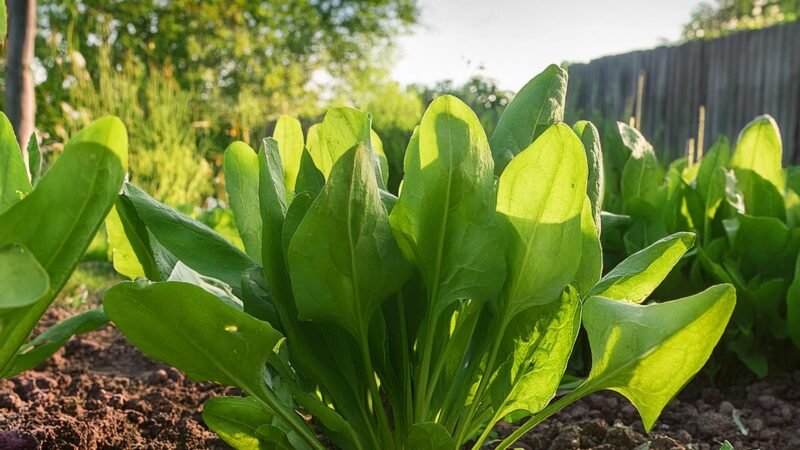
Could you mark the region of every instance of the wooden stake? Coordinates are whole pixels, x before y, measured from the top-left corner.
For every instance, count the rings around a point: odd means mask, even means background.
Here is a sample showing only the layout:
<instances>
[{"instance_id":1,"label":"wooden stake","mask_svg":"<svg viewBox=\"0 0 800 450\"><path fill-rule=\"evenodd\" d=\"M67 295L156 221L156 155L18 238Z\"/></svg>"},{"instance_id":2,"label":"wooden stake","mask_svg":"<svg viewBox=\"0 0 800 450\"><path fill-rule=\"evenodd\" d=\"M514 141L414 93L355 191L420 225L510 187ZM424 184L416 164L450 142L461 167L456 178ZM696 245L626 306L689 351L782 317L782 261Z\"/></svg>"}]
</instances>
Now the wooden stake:
<instances>
[{"instance_id":1,"label":"wooden stake","mask_svg":"<svg viewBox=\"0 0 800 450\"><path fill-rule=\"evenodd\" d=\"M686 165L690 168L692 167L694 163L695 153L695 142L694 138L690 138L688 141L687 146L687 158L688 164Z\"/></svg>"},{"instance_id":2,"label":"wooden stake","mask_svg":"<svg viewBox=\"0 0 800 450\"><path fill-rule=\"evenodd\" d=\"M645 79L645 72L642 70L640 70L638 80L637 90L636 107L636 112L635 127L641 131L642 119L642 111L643 95Z\"/></svg>"},{"instance_id":3,"label":"wooden stake","mask_svg":"<svg viewBox=\"0 0 800 450\"><path fill-rule=\"evenodd\" d=\"M698 162L702 160L704 153L704 140L705 118L705 109L704 105L700 105L699 110L699 118L697 138L697 160Z\"/></svg>"}]
</instances>

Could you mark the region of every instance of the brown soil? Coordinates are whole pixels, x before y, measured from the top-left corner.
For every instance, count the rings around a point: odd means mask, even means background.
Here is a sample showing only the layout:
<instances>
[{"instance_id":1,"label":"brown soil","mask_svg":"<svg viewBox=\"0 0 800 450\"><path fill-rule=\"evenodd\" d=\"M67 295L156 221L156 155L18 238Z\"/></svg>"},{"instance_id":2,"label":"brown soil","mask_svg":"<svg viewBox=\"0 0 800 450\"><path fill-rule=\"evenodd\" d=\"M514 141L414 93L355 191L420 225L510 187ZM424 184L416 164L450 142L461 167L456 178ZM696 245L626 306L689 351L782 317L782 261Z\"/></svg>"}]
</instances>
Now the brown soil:
<instances>
[{"instance_id":1,"label":"brown soil","mask_svg":"<svg viewBox=\"0 0 800 450\"><path fill-rule=\"evenodd\" d=\"M0 449L222 449L229 448L205 427L200 416L203 401L215 395L236 395L237 391L189 381L179 372L147 358L131 347L113 327L108 327L74 339L43 366L8 380L0 380ZM677 449L717 449L726 438L737 449L800 449L800 377L799 371L774 375L763 381L739 381L718 389L702 379L695 380L667 407L652 433L645 434L635 410L627 401L613 394L597 394L578 402L540 425L515 446L536 450L583 449L611 450L618 449L654 450ZM48 323L68 314L48 313Z\"/></svg>"},{"instance_id":2,"label":"brown soil","mask_svg":"<svg viewBox=\"0 0 800 450\"><path fill-rule=\"evenodd\" d=\"M0 449L225 449L229 448L205 427L200 416L203 402L211 397L232 392L228 389L190 381L176 370L148 359L131 346L113 327L108 326L97 331L73 339L43 366L7 380L0 380ZM49 312L44 322L51 323L69 314Z\"/></svg>"}]
</instances>

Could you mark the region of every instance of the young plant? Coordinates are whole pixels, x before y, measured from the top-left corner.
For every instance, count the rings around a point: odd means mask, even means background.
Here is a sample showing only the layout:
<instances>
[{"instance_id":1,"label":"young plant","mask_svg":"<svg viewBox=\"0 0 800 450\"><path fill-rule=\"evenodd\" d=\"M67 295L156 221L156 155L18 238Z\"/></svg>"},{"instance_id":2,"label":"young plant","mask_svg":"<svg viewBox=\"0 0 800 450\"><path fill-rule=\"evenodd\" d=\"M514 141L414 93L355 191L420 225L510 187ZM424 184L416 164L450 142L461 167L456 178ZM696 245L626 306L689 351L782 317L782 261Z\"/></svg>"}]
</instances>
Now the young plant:
<instances>
[{"instance_id":1,"label":"young plant","mask_svg":"<svg viewBox=\"0 0 800 450\"><path fill-rule=\"evenodd\" d=\"M641 305L694 240L689 233L670 236L632 256L601 279L601 252L596 225L599 215L599 140L592 124L576 124L580 137L562 122L567 72L553 65L526 85L506 110L490 141L472 111L456 97L440 96L429 107L409 142L399 198L387 192L384 160L377 150L368 115L346 108L331 109L303 140L299 123L266 141L257 154L242 143L231 144L225 155L226 186L245 250L240 250L207 227L160 204L132 185L126 187L118 203L119 225L109 232L121 239L114 256L127 262L128 275L149 277L116 286L105 294L105 311L125 335L145 353L176 366L193 378L241 388L248 396L211 399L202 413L207 425L235 448L324 448L328 444L347 449L456 449L466 444L478 449L489 440L496 422L528 420L496 448L505 448L549 415L589 393L604 389L615 390L633 401L649 430L663 408L703 365L723 331L736 302L732 286L718 285L694 296L659 304ZM592 372L579 386L553 402L581 324L586 329L592 352ZM173 282L179 268L199 275Z\"/></svg>"},{"instance_id":2,"label":"young plant","mask_svg":"<svg viewBox=\"0 0 800 450\"><path fill-rule=\"evenodd\" d=\"M63 153L40 180L41 158L35 137L30 139L30 166L26 168L11 125L5 115L0 114L0 287L0 377L9 377L35 366L52 354L73 334L96 328L107 321L101 310L93 310L65 320L23 346L31 331L69 277L114 203L123 182L127 161L127 135L121 120L111 117L98 120L74 135L65 146Z\"/></svg>"},{"instance_id":3,"label":"young plant","mask_svg":"<svg viewBox=\"0 0 800 450\"><path fill-rule=\"evenodd\" d=\"M630 155L622 170L620 202L625 216L605 214L607 233L604 237L604 249L625 256L671 233L691 230L699 236L698 248L680 262L660 292L700 291L713 283L724 282L735 286L739 300L731 328L725 339L727 348L760 377L767 376L769 355L779 353L789 339L800 347L800 281L797 276L800 247L800 198L796 181L787 182L787 170L782 167L782 150L780 133L774 120L766 115L755 119L741 131L733 153L726 138L720 138L696 164L689 165L686 159L676 160L665 170L661 168L650 145L638 131L624 124L619 124L621 140Z\"/></svg>"}]
</instances>

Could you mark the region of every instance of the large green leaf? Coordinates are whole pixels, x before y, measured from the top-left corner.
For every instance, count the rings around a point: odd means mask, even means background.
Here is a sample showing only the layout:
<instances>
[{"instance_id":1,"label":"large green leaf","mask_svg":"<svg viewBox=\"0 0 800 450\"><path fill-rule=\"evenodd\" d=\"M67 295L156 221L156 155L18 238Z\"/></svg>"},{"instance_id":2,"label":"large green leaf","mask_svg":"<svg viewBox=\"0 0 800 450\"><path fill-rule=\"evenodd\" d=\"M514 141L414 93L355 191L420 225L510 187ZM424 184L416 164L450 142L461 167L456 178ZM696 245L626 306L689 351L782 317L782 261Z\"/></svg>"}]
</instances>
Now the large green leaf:
<instances>
[{"instance_id":1,"label":"large green leaf","mask_svg":"<svg viewBox=\"0 0 800 450\"><path fill-rule=\"evenodd\" d=\"M237 228L244 244L247 254L256 260L261 261L262 224L259 205L259 169L258 156L252 148L243 142L235 142L226 149L224 156L224 163L225 185ZM300 137L302 143L302 133Z\"/></svg>"},{"instance_id":2,"label":"large green leaf","mask_svg":"<svg viewBox=\"0 0 800 450\"><path fill-rule=\"evenodd\" d=\"M428 308L436 315L448 305L460 299L468 298L480 301L491 299L500 288L504 275L500 233L494 213L494 181L491 156L485 135L476 116L463 102L452 96L442 96L433 101L423 116L419 131L412 139L406 152L405 177L399 199L390 216L393 230L404 253L418 268L428 292Z\"/></svg>"},{"instance_id":3,"label":"large green leaf","mask_svg":"<svg viewBox=\"0 0 800 450\"><path fill-rule=\"evenodd\" d=\"M603 202L605 183L603 161L603 156L600 137L597 129L590 121L579 121L572 128L581 140L586 154L589 171L589 175L587 187L587 194L590 202L591 210L591 214L595 222L595 227L599 235L601 228L601 210Z\"/></svg>"},{"instance_id":4,"label":"large green leaf","mask_svg":"<svg viewBox=\"0 0 800 450\"><path fill-rule=\"evenodd\" d=\"M297 307L302 319L335 322L358 338L366 337L371 317L388 295L398 290L410 274L410 266L404 259L394 240L385 211L381 201L369 150L362 144L351 149L338 159L325 187L312 205L297 229L289 245L288 260Z\"/></svg>"},{"instance_id":5,"label":"large green leaf","mask_svg":"<svg viewBox=\"0 0 800 450\"><path fill-rule=\"evenodd\" d=\"M517 94L502 113L491 139L490 144L495 163L494 171L499 175L514 157L527 147L552 124L563 121L568 74L566 70L556 65L550 65L541 73L528 82Z\"/></svg>"},{"instance_id":6,"label":"large green leaf","mask_svg":"<svg viewBox=\"0 0 800 450\"><path fill-rule=\"evenodd\" d=\"M264 140L258 155L259 161L259 187L260 209L262 225L262 261L267 281L276 289L280 291L286 279L285 261L283 247L283 228L288 206L282 165L277 142L273 139L269 138ZM288 301L288 299L279 298L279 300ZM283 296L279 292L278 297Z\"/></svg>"},{"instance_id":7,"label":"large green leaf","mask_svg":"<svg viewBox=\"0 0 800 450\"><path fill-rule=\"evenodd\" d=\"M277 122L272 137L277 141L285 179L285 184L286 192L295 192L295 186L300 166L301 157L305 148L302 127L298 120L290 116L282 115Z\"/></svg>"},{"instance_id":8,"label":"large green leaf","mask_svg":"<svg viewBox=\"0 0 800 450\"><path fill-rule=\"evenodd\" d=\"M37 185L36 189L0 216L0 247L12 244L24 245L48 273L51 289L35 303L16 310L3 319L6 324L0 332L0 373L4 369L74 269L115 201L127 169L128 140L124 125L118 118L108 117L94 122L73 136L65 146L63 153Z\"/></svg>"},{"instance_id":9,"label":"large green leaf","mask_svg":"<svg viewBox=\"0 0 800 450\"><path fill-rule=\"evenodd\" d=\"M584 304L584 323L592 351L592 368L586 383L578 389L583 394L609 388L627 397L639 411L646 430L650 430L661 411L678 392L704 365L725 329L736 303L734 287L727 285L716 285L699 294L670 302L642 306L599 297L592 297Z\"/></svg>"},{"instance_id":10,"label":"large green leaf","mask_svg":"<svg viewBox=\"0 0 800 450\"><path fill-rule=\"evenodd\" d=\"M0 332L5 327L2 318L4 310L14 309L30 305L34 303L47 293L50 287L49 276L45 270L36 259L25 247L16 244L0 248L0 291Z\"/></svg>"},{"instance_id":11,"label":"large green leaf","mask_svg":"<svg viewBox=\"0 0 800 450\"><path fill-rule=\"evenodd\" d=\"M5 114L0 111L0 214L9 209L12 205L31 192L31 184L28 177L21 151L12 126Z\"/></svg>"},{"instance_id":12,"label":"large green leaf","mask_svg":"<svg viewBox=\"0 0 800 450\"><path fill-rule=\"evenodd\" d=\"M732 166L736 174L737 184L744 196L745 209L748 214L759 216L771 216L781 218L785 217L782 195L786 186L785 175L782 166L782 146L780 134L777 125L772 117L765 115L752 120L740 133L732 160Z\"/></svg>"},{"instance_id":13,"label":"large green leaf","mask_svg":"<svg viewBox=\"0 0 800 450\"><path fill-rule=\"evenodd\" d=\"M667 276L678 261L693 245L695 238L694 233L680 232L666 237L654 243L648 247L630 256L605 275L594 287L589 295L603 297L630 303L641 303L652 293Z\"/></svg>"},{"instance_id":14,"label":"large green leaf","mask_svg":"<svg viewBox=\"0 0 800 450\"><path fill-rule=\"evenodd\" d=\"M725 196L725 172L729 164L730 154L730 145L725 137L718 139L700 162L699 168L696 180L697 189L704 201L707 215L712 218Z\"/></svg>"},{"instance_id":15,"label":"large green leaf","mask_svg":"<svg viewBox=\"0 0 800 450\"><path fill-rule=\"evenodd\" d=\"M168 362L198 381L213 381L223 385L239 387L255 394L261 392L263 369L272 350L282 337L269 325L225 304L222 300L198 286L182 282L161 282L152 284L127 282L115 286L106 292L104 305L107 314L127 338L145 353L154 358Z\"/></svg>"},{"instance_id":16,"label":"large green leaf","mask_svg":"<svg viewBox=\"0 0 800 450\"><path fill-rule=\"evenodd\" d=\"M139 188L131 184L125 184L123 195L135 208L140 218L162 246L188 266L200 273L223 281L235 289L239 289L242 272L257 265L257 262L248 256L216 232L204 224L189 217L152 198Z\"/></svg>"},{"instance_id":17,"label":"large green leaf","mask_svg":"<svg viewBox=\"0 0 800 450\"><path fill-rule=\"evenodd\" d=\"M507 253L507 279L503 296L508 308L509 317L522 310L556 300L564 289L574 278L581 259L581 214L583 210L588 174L586 159L581 141L565 123L552 126L510 163L500 178L497 197L497 211L507 226L509 241Z\"/></svg>"},{"instance_id":18,"label":"large green leaf","mask_svg":"<svg viewBox=\"0 0 800 450\"><path fill-rule=\"evenodd\" d=\"M229 306L212 294L197 286L180 282L163 282L151 284L126 282L113 287L106 293L104 304L106 313L124 335L144 353L151 357L168 363L183 371L190 377L199 381L212 381L225 386L236 386L263 403L311 444L321 448L311 432L295 412L285 406L265 384L265 367L277 344L282 340L282 336L267 323Z\"/></svg>"}]
</instances>

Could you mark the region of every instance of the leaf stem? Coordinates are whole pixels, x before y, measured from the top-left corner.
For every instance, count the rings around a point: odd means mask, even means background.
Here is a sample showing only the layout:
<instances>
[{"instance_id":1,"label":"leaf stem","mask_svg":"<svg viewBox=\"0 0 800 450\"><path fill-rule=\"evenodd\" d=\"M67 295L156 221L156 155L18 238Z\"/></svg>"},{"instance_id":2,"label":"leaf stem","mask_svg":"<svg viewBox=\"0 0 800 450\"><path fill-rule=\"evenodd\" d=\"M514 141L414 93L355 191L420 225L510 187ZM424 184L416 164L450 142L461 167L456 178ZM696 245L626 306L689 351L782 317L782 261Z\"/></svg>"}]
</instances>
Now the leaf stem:
<instances>
[{"instance_id":1,"label":"leaf stem","mask_svg":"<svg viewBox=\"0 0 800 450\"><path fill-rule=\"evenodd\" d=\"M365 328L361 333L360 341L364 367L371 396L373 409L378 419L378 424L383 440L383 444L393 449L394 445L392 435L387 416L379 390L369 348L368 336L368 332Z\"/></svg>"},{"instance_id":2,"label":"leaf stem","mask_svg":"<svg viewBox=\"0 0 800 450\"><path fill-rule=\"evenodd\" d=\"M489 358L485 370L478 388L469 409L468 413L463 421L459 425L460 430L457 435L457 442L462 443L466 438L469 431L472 420L492 377L494 371L494 367L505 330L508 322L504 319L501 323L497 333L495 335L495 339L489 354Z\"/></svg>"},{"instance_id":3,"label":"leaf stem","mask_svg":"<svg viewBox=\"0 0 800 450\"><path fill-rule=\"evenodd\" d=\"M548 418L556 412L562 409L589 393L583 385L570 392L556 401L552 403L538 413L534 415L527 421L510 435L503 440L496 448L496 450L505 450L520 438L527 432Z\"/></svg>"},{"instance_id":4,"label":"leaf stem","mask_svg":"<svg viewBox=\"0 0 800 450\"><path fill-rule=\"evenodd\" d=\"M308 443L310 447L316 450L325 450L325 448L309 428L294 411L287 411L287 408L275 397L274 393L262 385L259 385L256 392L252 392L251 394L271 410L275 412L278 416L298 433L302 439Z\"/></svg>"}]
</instances>

